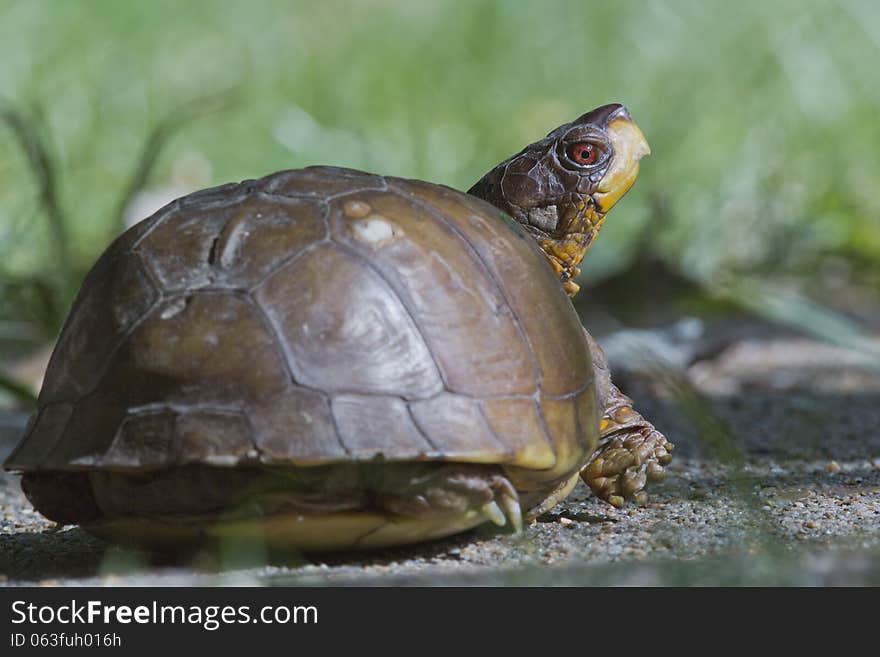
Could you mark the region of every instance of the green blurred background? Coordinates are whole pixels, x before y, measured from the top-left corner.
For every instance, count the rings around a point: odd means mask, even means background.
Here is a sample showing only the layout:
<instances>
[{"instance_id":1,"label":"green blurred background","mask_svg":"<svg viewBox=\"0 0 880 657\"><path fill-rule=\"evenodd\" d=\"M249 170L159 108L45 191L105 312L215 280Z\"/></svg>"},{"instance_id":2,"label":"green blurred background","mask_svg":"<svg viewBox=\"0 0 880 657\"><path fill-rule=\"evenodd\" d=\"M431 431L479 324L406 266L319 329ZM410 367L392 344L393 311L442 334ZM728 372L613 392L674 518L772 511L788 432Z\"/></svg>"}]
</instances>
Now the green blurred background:
<instances>
[{"instance_id":1,"label":"green blurred background","mask_svg":"<svg viewBox=\"0 0 880 657\"><path fill-rule=\"evenodd\" d=\"M589 285L598 286L649 259L710 291L724 289L745 305L766 309L761 290L781 288L841 315L821 316L815 332L839 335L844 317L855 317L876 294L880 256L880 4L872 0L711 2L667 1L572 2L371 0L358 2L228 1L153 2L0 0L0 229L0 363L14 365L53 338L82 276L123 223L193 189L319 162L441 182L464 190L491 166L558 125L601 103L624 101L654 148L633 191L611 216L583 271ZM31 375L6 367L6 387ZM781 311L796 324L804 305Z\"/></svg>"}]
</instances>

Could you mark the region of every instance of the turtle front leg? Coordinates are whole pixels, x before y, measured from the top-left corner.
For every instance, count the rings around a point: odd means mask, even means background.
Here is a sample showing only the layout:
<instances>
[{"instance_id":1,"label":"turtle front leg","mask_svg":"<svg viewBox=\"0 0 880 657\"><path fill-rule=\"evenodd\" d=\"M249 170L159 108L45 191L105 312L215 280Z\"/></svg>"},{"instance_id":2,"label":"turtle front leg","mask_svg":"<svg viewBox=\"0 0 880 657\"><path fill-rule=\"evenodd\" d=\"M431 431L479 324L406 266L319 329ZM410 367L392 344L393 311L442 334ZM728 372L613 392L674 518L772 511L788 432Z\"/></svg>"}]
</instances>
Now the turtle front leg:
<instances>
[{"instance_id":1,"label":"turtle front leg","mask_svg":"<svg viewBox=\"0 0 880 657\"><path fill-rule=\"evenodd\" d=\"M644 489L648 483L662 480L665 475L664 466L670 463L674 447L655 427L633 408L631 399L626 396L612 383L604 352L585 329L585 334L592 356L599 405L603 410L598 447L581 473L581 477L595 495L617 507L621 507L627 498L643 505L647 500L647 494Z\"/></svg>"}]
</instances>

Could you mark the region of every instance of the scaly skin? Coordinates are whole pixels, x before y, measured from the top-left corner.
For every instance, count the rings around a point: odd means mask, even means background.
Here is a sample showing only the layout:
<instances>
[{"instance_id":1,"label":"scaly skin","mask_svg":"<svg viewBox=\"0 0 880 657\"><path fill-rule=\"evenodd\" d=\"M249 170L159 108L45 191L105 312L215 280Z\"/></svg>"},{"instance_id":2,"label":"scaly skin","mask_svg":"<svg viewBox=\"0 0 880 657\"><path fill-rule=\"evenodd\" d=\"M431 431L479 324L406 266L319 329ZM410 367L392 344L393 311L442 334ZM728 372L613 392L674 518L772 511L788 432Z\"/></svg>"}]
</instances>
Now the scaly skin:
<instances>
[{"instance_id":1,"label":"scaly skin","mask_svg":"<svg viewBox=\"0 0 880 657\"><path fill-rule=\"evenodd\" d=\"M517 220L539 244L568 295L572 297L581 289L574 281L580 272L578 266L593 243L610 209L630 189L638 174L640 158L650 152L645 138L622 106L608 105L597 109L554 131L497 166L468 191L488 201ZM585 330L592 355L600 407L604 409L600 430L600 444L580 476L597 496L618 507L630 498L641 505L647 500L645 485L663 478L663 467L670 462L673 445L632 407L632 402L612 383L603 351ZM589 143L610 156L582 167L572 161L571 143Z\"/></svg>"},{"instance_id":2,"label":"scaly skin","mask_svg":"<svg viewBox=\"0 0 880 657\"><path fill-rule=\"evenodd\" d=\"M605 217L590 206L589 211L585 211L573 222L575 229L562 237L542 236L536 236L537 241L544 252L551 266L559 277L567 294L572 298L580 290L580 286L573 281L580 275L581 271L577 265L582 261L587 251L598 234Z\"/></svg>"}]
</instances>

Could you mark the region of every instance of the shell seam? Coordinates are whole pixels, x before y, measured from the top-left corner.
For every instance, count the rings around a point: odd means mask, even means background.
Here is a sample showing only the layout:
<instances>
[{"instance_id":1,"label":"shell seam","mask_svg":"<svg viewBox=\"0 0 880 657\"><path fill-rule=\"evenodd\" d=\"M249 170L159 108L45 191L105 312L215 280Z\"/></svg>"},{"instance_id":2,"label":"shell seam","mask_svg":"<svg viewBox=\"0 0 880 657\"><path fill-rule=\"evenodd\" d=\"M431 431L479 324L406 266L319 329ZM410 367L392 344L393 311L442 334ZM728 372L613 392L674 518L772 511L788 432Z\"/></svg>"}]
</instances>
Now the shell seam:
<instances>
[{"instance_id":1,"label":"shell seam","mask_svg":"<svg viewBox=\"0 0 880 657\"><path fill-rule=\"evenodd\" d=\"M514 324L529 353L529 357L538 385L538 389L542 391L543 377L532 344L527 335L515 310L512 305L504 287L496 275L484 261L477 250L467 237L445 217L443 213L433 206L421 201L413 194L402 188L395 183L391 185L391 189L405 195L411 203L421 208L434 217L464 244L486 277L492 284L511 312L511 317Z\"/></svg>"},{"instance_id":2,"label":"shell seam","mask_svg":"<svg viewBox=\"0 0 880 657\"><path fill-rule=\"evenodd\" d=\"M450 392L448 385L447 377L435 356L423 329L415 315L402 297L397 288L381 270L362 254L353 248L337 241L331 236L331 240L335 246L357 259L380 278L401 305L418 333L431 360L434 365L442 384L442 388Z\"/></svg>"}]
</instances>

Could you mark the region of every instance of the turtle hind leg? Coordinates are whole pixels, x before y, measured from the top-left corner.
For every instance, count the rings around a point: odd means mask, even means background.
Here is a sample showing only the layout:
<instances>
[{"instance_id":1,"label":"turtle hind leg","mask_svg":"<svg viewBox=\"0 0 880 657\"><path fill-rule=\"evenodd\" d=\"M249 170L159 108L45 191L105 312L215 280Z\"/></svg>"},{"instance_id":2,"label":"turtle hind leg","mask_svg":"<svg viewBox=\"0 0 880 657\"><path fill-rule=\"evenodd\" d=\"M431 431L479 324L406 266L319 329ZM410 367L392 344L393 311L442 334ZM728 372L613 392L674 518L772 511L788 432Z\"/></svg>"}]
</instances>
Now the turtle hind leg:
<instances>
[{"instance_id":1,"label":"turtle hind leg","mask_svg":"<svg viewBox=\"0 0 880 657\"><path fill-rule=\"evenodd\" d=\"M522 528L522 513L517 492L498 467L474 464L449 463L432 468L420 476L410 476L403 482L396 476L391 481L385 480L375 487L379 492L374 500L375 505L394 515L408 517L455 515L477 512L485 519L499 526L506 526L518 533Z\"/></svg>"},{"instance_id":2,"label":"turtle hind leg","mask_svg":"<svg viewBox=\"0 0 880 657\"><path fill-rule=\"evenodd\" d=\"M603 412L598 446L591 459L581 472L581 477L595 495L617 507L622 506L625 500L631 499L640 505L647 501L646 484L664 479L664 467L670 463L674 446L647 420L633 408L632 400L625 395L612 383L604 352L585 330L592 355L598 400Z\"/></svg>"}]
</instances>

